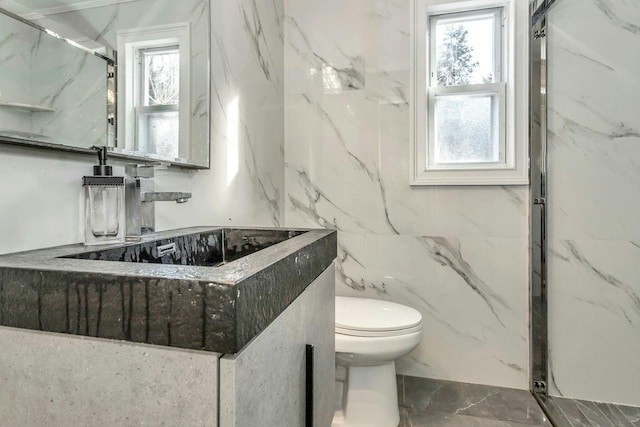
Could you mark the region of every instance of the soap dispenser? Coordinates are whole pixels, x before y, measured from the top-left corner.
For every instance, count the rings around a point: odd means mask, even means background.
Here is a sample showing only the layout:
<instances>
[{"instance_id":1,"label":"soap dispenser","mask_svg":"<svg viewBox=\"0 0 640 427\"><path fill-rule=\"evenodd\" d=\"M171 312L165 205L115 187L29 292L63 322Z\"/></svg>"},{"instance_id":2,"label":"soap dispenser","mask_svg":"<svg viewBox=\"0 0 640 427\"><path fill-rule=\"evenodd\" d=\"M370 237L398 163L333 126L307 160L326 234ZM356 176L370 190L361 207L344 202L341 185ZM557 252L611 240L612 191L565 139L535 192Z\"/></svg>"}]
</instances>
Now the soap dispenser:
<instances>
[{"instance_id":1,"label":"soap dispenser","mask_svg":"<svg viewBox=\"0 0 640 427\"><path fill-rule=\"evenodd\" d=\"M83 182L85 201L85 245L92 245L124 242L125 238L124 176L113 176L112 167L107 164L107 147L91 147L97 151L99 164L93 167L93 176L83 176Z\"/></svg>"}]
</instances>

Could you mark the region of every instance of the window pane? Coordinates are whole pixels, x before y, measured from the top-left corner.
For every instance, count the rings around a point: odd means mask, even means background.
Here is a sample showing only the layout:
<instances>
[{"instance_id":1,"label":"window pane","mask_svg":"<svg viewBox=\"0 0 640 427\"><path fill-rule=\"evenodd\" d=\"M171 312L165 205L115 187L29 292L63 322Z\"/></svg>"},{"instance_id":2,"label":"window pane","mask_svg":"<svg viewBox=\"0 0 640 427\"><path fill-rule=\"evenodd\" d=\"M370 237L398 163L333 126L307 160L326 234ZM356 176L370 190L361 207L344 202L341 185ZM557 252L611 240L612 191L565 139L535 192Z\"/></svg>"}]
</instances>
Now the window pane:
<instances>
[{"instance_id":1,"label":"window pane","mask_svg":"<svg viewBox=\"0 0 640 427\"><path fill-rule=\"evenodd\" d=\"M496 82L495 69L495 13L483 14L442 16L433 18L432 26L435 22L435 62L436 70L431 82L432 86L446 86L489 83Z\"/></svg>"},{"instance_id":2,"label":"window pane","mask_svg":"<svg viewBox=\"0 0 640 427\"><path fill-rule=\"evenodd\" d=\"M144 106L179 104L179 54L177 49L168 50L164 49L162 50L151 50L143 51L144 65L144 85L145 89L143 103Z\"/></svg>"},{"instance_id":3,"label":"window pane","mask_svg":"<svg viewBox=\"0 0 640 427\"><path fill-rule=\"evenodd\" d=\"M179 120L178 111L168 111L162 112L140 113L138 119L138 150L153 153L173 159L179 156L178 148L179 126Z\"/></svg>"},{"instance_id":4,"label":"window pane","mask_svg":"<svg viewBox=\"0 0 640 427\"><path fill-rule=\"evenodd\" d=\"M494 109L497 104L495 94L483 94L481 95L452 95L436 97L434 109L435 121L434 159L435 163L486 163L499 161L499 139L494 118L497 113Z\"/></svg>"}]
</instances>

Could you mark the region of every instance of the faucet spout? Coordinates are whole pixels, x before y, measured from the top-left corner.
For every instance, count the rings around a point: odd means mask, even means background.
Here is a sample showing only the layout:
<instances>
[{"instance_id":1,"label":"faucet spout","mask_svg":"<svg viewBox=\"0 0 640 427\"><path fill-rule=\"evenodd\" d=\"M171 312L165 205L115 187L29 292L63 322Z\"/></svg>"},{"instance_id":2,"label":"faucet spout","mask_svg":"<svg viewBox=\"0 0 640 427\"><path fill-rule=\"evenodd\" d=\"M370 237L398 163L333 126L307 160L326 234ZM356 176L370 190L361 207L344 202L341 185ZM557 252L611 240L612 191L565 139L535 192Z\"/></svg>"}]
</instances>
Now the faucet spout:
<instances>
[{"instance_id":1,"label":"faucet spout","mask_svg":"<svg viewBox=\"0 0 640 427\"><path fill-rule=\"evenodd\" d=\"M128 240L137 240L141 239L143 235L155 232L155 202L160 201L174 201L178 203L183 203L193 196L191 193L179 192L154 192L154 172L153 165L136 165L134 164L125 166L126 179L125 184L126 236Z\"/></svg>"},{"instance_id":2,"label":"faucet spout","mask_svg":"<svg viewBox=\"0 0 640 427\"><path fill-rule=\"evenodd\" d=\"M142 192L141 195L141 202L146 202L169 201L174 201L177 203L185 203L192 195L191 193L181 192Z\"/></svg>"}]
</instances>

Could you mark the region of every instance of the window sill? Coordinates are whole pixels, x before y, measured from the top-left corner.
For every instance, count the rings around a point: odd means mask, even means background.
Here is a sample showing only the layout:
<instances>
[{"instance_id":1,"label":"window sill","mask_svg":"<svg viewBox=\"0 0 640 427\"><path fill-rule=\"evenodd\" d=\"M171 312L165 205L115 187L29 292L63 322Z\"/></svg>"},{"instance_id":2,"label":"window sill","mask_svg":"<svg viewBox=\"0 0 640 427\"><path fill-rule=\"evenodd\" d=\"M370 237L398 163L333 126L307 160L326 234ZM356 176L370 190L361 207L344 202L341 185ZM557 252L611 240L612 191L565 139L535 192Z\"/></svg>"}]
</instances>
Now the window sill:
<instances>
[{"instance_id":1,"label":"window sill","mask_svg":"<svg viewBox=\"0 0 640 427\"><path fill-rule=\"evenodd\" d=\"M497 170L492 171L482 170L425 170L415 176L411 177L410 186L471 186L512 185L529 185L529 179L528 174L523 174L519 171L515 169Z\"/></svg>"}]
</instances>

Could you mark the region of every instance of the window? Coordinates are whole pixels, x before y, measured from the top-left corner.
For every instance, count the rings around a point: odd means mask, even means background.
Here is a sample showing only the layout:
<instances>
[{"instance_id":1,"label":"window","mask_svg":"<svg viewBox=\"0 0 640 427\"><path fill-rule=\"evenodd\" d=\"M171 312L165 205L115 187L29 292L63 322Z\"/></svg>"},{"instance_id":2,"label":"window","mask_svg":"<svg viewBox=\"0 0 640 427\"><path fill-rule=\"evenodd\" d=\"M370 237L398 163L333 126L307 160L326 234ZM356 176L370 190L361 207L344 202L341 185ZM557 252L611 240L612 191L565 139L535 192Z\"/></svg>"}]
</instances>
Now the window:
<instances>
[{"instance_id":1,"label":"window","mask_svg":"<svg viewBox=\"0 0 640 427\"><path fill-rule=\"evenodd\" d=\"M411 185L482 185L527 184L525 135L518 134L521 146L516 145L514 32L515 0L494 1L484 0L434 6L428 6L426 0L415 0L413 35L412 95L413 119Z\"/></svg>"},{"instance_id":2,"label":"window","mask_svg":"<svg viewBox=\"0 0 640 427\"><path fill-rule=\"evenodd\" d=\"M180 93L179 80L180 71L178 46L168 46L166 47L142 48L136 50L136 74L140 85L135 105L136 149L145 152L154 153L164 157L173 158L179 157L178 149L179 135L179 97Z\"/></svg>"},{"instance_id":3,"label":"window","mask_svg":"<svg viewBox=\"0 0 640 427\"><path fill-rule=\"evenodd\" d=\"M118 128L118 146L141 153L151 153L154 157L171 160L178 158L188 158L188 144L180 141L189 141L190 107L190 36L189 23L123 30L118 32L118 94L118 108L125 120L120 120Z\"/></svg>"}]
</instances>

